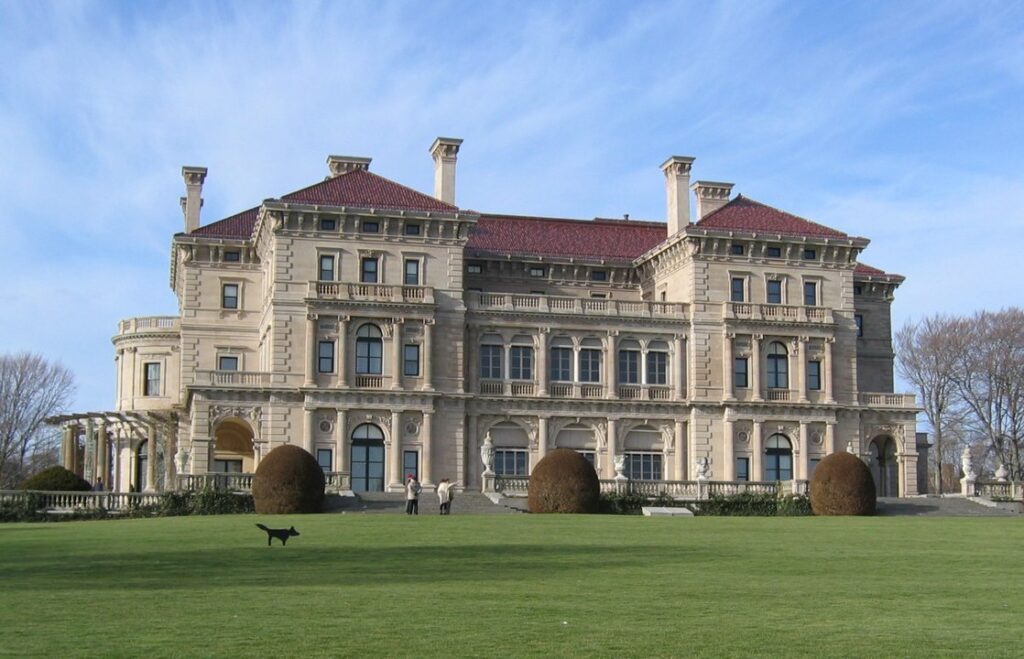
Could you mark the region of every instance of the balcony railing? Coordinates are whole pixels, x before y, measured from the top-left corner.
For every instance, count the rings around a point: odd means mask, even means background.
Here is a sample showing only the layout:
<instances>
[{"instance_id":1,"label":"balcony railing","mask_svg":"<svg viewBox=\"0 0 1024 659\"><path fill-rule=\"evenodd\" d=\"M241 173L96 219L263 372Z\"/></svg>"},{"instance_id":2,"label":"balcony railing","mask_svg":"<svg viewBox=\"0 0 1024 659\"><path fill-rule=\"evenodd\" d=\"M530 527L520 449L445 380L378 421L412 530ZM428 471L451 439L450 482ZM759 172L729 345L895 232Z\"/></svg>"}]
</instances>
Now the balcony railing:
<instances>
[{"instance_id":1,"label":"balcony railing","mask_svg":"<svg viewBox=\"0 0 1024 659\"><path fill-rule=\"evenodd\" d=\"M617 388L617 394L620 399L631 400L671 400L671 392L670 388L666 386L644 385L619 385Z\"/></svg>"},{"instance_id":2,"label":"balcony railing","mask_svg":"<svg viewBox=\"0 0 1024 659\"><path fill-rule=\"evenodd\" d=\"M725 496L745 493L768 494L808 494L808 480L746 482L710 481L689 480L684 481L656 480L652 481L630 480L600 479L600 489L602 493L636 494L649 497L667 496L677 500L688 501L704 500L713 496ZM494 490L510 497L526 496L528 492L529 476L494 476Z\"/></svg>"},{"instance_id":3,"label":"balcony railing","mask_svg":"<svg viewBox=\"0 0 1024 659\"><path fill-rule=\"evenodd\" d=\"M723 305L723 315L724 319L745 320L753 320L783 322L829 324L833 323L833 315L831 309L826 307L771 304L763 304L728 302Z\"/></svg>"},{"instance_id":4,"label":"balcony railing","mask_svg":"<svg viewBox=\"0 0 1024 659\"><path fill-rule=\"evenodd\" d=\"M123 335L140 332L151 332L155 331L168 332L180 332L180 321L179 317L173 316L150 316L148 317L138 317L121 320L118 325L118 333Z\"/></svg>"},{"instance_id":5,"label":"balcony railing","mask_svg":"<svg viewBox=\"0 0 1024 659\"><path fill-rule=\"evenodd\" d=\"M274 374L269 372L251 371L197 370L196 375L196 384L210 386L251 387L264 387L271 386ZM282 379L285 374L281 374Z\"/></svg>"},{"instance_id":6,"label":"balcony railing","mask_svg":"<svg viewBox=\"0 0 1024 659\"><path fill-rule=\"evenodd\" d=\"M635 301L505 293L489 293L474 291L466 291L467 308L472 311L490 311L531 312L548 314L599 315L611 316L682 319L687 318L687 305L683 303L665 302Z\"/></svg>"},{"instance_id":7,"label":"balcony railing","mask_svg":"<svg viewBox=\"0 0 1024 659\"><path fill-rule=\"evenodd\" d=\"M390 285L371 283L352 283L321 281L310 281L307 297L320 300L332 300L358 302L382 302L434 304L433 287L421 286Z\"/></svg>"},{"instance_id":8,"label":"balcony railing","mask_svg":"<svg viewBox=\"0 0 1024 659\"><path fill-rule=\"evenodd\" d=\"M881 407L892 408L913 409L917 407L915 394L889 393L883 393L861 392L859 395L859 401L861 405L872 407Z\"/></svg>"},{"instance_id":9,"label":"balcony railing","mask_svg":"<svg viewBox=\"0 0 1024 659\"><path fill-rule=\"evenodd\" d=\"M772 401L790 401L792 397L791 395L791 391L786 389L767 389L767 400Z\"/></svg>"},{"instance_id":10,"label":"balcony railing","mask_svg":"<svg viewBox=\"0 0 1024 659\"><path fill-rule=\"evenodd\" d=\"M360 388L379 389L383 388L384 378L380 375L355 375L355 387Z\"/></svg>"}]
</instances>

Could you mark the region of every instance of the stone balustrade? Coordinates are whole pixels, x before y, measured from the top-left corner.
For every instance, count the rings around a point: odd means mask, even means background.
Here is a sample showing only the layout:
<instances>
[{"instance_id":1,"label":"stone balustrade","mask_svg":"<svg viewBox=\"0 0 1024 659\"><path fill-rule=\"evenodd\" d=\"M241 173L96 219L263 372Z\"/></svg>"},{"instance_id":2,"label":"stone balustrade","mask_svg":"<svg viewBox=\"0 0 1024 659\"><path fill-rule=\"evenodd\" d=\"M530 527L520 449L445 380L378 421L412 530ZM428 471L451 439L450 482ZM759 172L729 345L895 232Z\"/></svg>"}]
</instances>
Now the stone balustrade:
<instances>
[{"instance_id":1,"label":"stone balustrade","mask_svg":"<svg viewBox=\"0 0 1024 659\"><path fill-rule=\"evenodd\" d=\"M633 494L651 497L667 496L679 501L697 501L706 499L712 496L730 496L744 493L763 494L790 494L807 495L809 483L805 480L781 481L748 481L703 481L699 480L677 481L662 480L654 481L600 479L600 489L602 493ZM528 495L529 476L494 476L494 490L508 497L523 497Z\"/></svg>"},{"instance_id":2,"label":"stone balustrade","mask_svg":"<svg viewBox=\"0 0 1024 659\"><path fill-rule=\"evenodd\" d=\"M317 300L333 300L353 302L380 302L434 304L434 287L424 286L391 285L372 283L353 283L322 281L309 281L308 297Z\"/></svg>"},{"instance_id":3,"label":"stone balustrade","mask_svg":"<svg viewBox=\"0 0 1024 659\"><path fill-rule=\"evenodd\" d=\"M206 489L219 489L240 492L250 492L255 473L216 473L179 475L177 479L177 489L182 490L196 491ZM351 477L349 472L325 472L325 488L329 492L351 491Z\"/></svg>"},{"instance_id":4,"label":"stone balustrade","mask_svg":"<svg viewBox=\"0 0 1024 659\"><path fill-rule=\"evenodd\" d=\"M594 315L649 318L688 319L688 304L672 302L634 301L557 296L467 291L465 295L467 307L470 311L502 312L554 314Z\"/></svg>"},{"instance_id":5,"label":"stone balustrade","mask_svg":"<svg viewBox=\"0 0 1024 659\"><path fill-rule=\"evenodd\" d=\"M0 503L11 504L23 504L33 497L40 510L55 512L72 512L76 510L105 510L116 511L125 510L141 506L156 505L160 503L163 495L159 493L78 492L31 491L21 490L0 491Z\"/></svg>"},{"instance_id":6,"label":"stone balustrade","mask_svg":"<svg viewBox=\"0 0 1024 659\"><path fill-rule=\"evenodd\" d=\"M859 403L864 406L875 407L909 409L913 409L917 407L915 394L861 392L859 395Z\"/></svg>"},{"instance_id":7,"label":"stone balustrade","mask_svg":"<svg viewBox=\"0 0 1024 659\"><path fill-rule=\"evenodd\" d=\"M139 333L151 333L156 331L160 332L175 333L180 332L180 319L176 316L149 316L145 317L137 317L120 320L118 324L118 334L123 335Z\"/></svg>"},{"instance_id":8,"label":"stone balustrade","mask_svg":"<svg viewBox=\"0 0 1024 659\"><path fill-rule=\"evenodd\" d=\"M727 320L748 320L780 322L823 324L833 324L833 319L832 309L825 307L797 305L767 304L760 304L740 302L725 302L723 306L723 318Z\"/></svg>"},{"instance_id":9,"label":"stone balustrade","mask_svg":"<svg viewBox=\"0 0 1024 659\"><path fill-rule=\"evenodd\" d=\"M210 386L251 387L268 387L274 382L274 374L268 372L244 371L196 370L196 384ZM280 380L283 382L285 374L281 374Z\"/></svg>"},{"instance_id":10,"label":"stone balustrade","mask_svg":"<svg viewBox=\"0 0 1024 659\"><path fill-rule=\"evenodd\" d=\"M974 493L967 492L968 496L978 496L990 499L1001 499L1021 501L1024 500L1024 484L1010 481L979 481L973 481Z\"/></svg>"}]
</instances>

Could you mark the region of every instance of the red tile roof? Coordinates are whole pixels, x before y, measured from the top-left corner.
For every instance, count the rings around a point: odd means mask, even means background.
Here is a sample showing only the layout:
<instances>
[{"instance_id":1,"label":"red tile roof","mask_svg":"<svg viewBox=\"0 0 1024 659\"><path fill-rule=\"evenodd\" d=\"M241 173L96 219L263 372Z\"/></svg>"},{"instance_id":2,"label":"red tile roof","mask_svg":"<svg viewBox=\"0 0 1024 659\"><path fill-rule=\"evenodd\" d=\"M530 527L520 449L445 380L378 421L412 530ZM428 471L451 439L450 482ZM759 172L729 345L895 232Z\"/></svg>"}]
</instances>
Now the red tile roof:
<instances>
[{"instance_id":1,"label":"red tile roof","mask_svg":"<svg viewBox=\"0 0 1024 659\"><path fill-rule=\"evenodd\" d=\"M901 275L893 273L888 273L882 270L869 265L858 262L854 269L854 275L862 277L879 277L904 279L905 278Z\"/></svg>"},{"instance_id":2,"label":"red tile roof","mask_svg":"<svg viewBox=\"0 0 1024 659\"><path fill-rule=\"evenodd\" d=\"M282 201L298 202L314 204L395 210L407 210L441 212L458 212L457 207L365 170L354 170L283 196Z\"/></svg>"},{"instance_id":3,"label":"red tile roof","mask_svg":"<svg viewBox=\"0 0 1024 659\"><path fill-rule=\"evenodd\" d=\"M718 229L819 237L847 237L847 234L791 214L740 195L719 209L710 213L696 223L697 227L708 229Z\"/></svg>"},{"instance_id":4,"label":"red tile roof","mask_svg":"<svg viewBox=\"0 0 1024 659\"><path fill-rule=\"evenodd\" d=\"M494 256L517 255L567 258L571 257L601 259L626 262L631 261L666 239L667 227L665 223L598 219L592 221L488 214L481 215L470 236L466 249L469 256Z\"/></svg>"},{"instance_id":5,"label":"red tile roof","mask_svg":"<svg viewBox=\"0 0 1024 659\"><path fill-rule=\"evenodd\" d=\"M192 235L221 238L247 239L251 237L256 223L259 207L255 207L224 219L200 227L187 235Z\"/></svg>"}]
</instances>

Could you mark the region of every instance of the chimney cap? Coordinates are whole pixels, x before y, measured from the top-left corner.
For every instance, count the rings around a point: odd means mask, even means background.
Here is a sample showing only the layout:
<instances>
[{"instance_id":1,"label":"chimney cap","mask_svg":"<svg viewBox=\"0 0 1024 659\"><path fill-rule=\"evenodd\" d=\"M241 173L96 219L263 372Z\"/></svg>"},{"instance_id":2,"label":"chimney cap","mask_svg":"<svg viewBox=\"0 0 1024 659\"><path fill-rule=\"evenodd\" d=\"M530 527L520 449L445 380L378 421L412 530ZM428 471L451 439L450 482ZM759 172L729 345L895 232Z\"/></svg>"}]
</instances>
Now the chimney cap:
<instances>
[{"instance_id":1,"label":"chimney cap","mask_svg":"<svg viewBox=\"0 0 1024 659\"><path fill-rule=\"evenodd\" d=\"M352 171L361 170L368 171L372 158L366 157L347 156L337 155L329 155L326 160L331 177L335 177Z\"/></svg>"},{"instance_id":2,"label":"chimney cap","mask_svg":"<svg viewBox=\"0 0 1024 659\"><path fill-rule=\"evenodd\" d=\"M699 180L693 183L690 187L698 198L711 199L729 199L734 183Z\"/></svg>"},{"instance_id":3,"label":"chimney cap","mask_svg":"<svg viewBox=\"0 0 1024 659\"><path fill-rule=\"evenodd\" d=\"M207 167L193 166L182 166L181 173L187 184L197 184L202 185L204 182L208 172Z\"/></svg>"},{"instance_id":4,"label":"chimney cap","mask_svg":"<svg viewBox=\"0 0 1024 659\"><path fill-rule=\"evenodd\" d=\"M464 140L460 138L441 137L437 137L432 144L429 151L435 158L441 156L454 157L457 155L460 146Z\"/></svg>"},{"instance_id":5,"label":"chimney cap","mask_svg":"<svg viewBox=\"0 0 1024 659\"><path fill-rule=\"evenodd\" d=\"M674 169L678 170L678 173L688 174L696 157L686 156L670 156L660 167L667 175L670 170Z\"/></svg>"}]
</instances>

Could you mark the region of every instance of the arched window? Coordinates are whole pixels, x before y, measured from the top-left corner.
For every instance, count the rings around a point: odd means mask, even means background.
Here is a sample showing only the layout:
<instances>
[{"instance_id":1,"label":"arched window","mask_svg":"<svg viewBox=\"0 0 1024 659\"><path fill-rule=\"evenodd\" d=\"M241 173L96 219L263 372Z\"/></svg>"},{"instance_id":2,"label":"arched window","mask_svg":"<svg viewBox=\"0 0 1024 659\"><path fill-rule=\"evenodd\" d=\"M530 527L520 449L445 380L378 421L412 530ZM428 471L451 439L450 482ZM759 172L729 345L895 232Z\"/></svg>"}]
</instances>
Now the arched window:
<instances>
[{"instance_id":1,"label":"arched window","mask_svg":"<svg viewBox=\"0 0 1024 659\"><path fill-rule=\"evenodd\" d=\"M350 461L352 488L354 492L384 491L384 434L378 426L371 424L361 424L354 429L351 436Z\"/></svg>"},{"instance_id":2,"label":"arched window","mask_svg":"<svg viewBox=\"0 0 1024 659\"><path fill-rule=\"evenodd\" d=\"M764 465L765 473L764 478L768 481L784 481L793 479L792 466L792 449L790 441L782 434L774 434L768 438L765 447L765 456Z\"/></svg>"},{"instance_id":3,"label":"arched window","mask_svg":"<svg viewBox=\"0 0 1024 659\"><path fill-rule=\"evenodd\" d=\"M779 342L773 342L768 346L767 357L767 373L768 377L767 384L768 388L775 389L788 389L788 354L785 346Z\"/></svg>"},{"instance_id":4,"label":"arched window","mask_svg":"<svg viewBox=\"0 0 1024 659\"><path fill-rule=\"evenodd\" d=\"M380 329L375 325L367 323L361 326L357 332L356 349L356 374L382 375L382 334Z\"/></svg>"}]
</instances>

